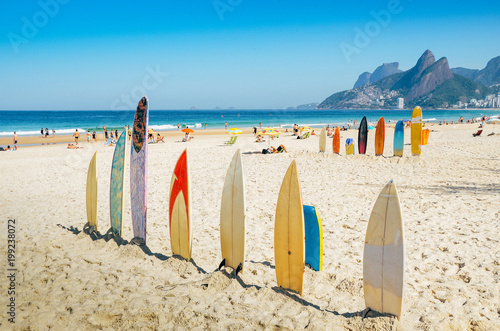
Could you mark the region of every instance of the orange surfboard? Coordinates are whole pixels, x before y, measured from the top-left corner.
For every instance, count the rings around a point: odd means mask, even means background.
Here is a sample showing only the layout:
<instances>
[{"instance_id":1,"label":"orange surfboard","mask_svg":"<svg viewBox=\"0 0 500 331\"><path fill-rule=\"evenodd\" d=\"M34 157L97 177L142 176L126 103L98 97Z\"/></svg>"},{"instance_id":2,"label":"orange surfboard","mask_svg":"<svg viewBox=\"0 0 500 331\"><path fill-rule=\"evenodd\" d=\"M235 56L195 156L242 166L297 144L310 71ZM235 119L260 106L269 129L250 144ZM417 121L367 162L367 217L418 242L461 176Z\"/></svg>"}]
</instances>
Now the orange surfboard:
<instances>
[{"instance_id":1,"label":"orange surfboard","mask_svg":"<svg viewBox=\"0 0 500 331\"><path fill-rule=\"evenodd\" d=\"M335 132L333 136L333 152L337 154L339 154L340 150L340 133L338 125L335 130Z\"/></svg>"},{"instance_id":2,"label":"orange surfboard","mask_svg":"<svg viewBox=\"0 0 500 331\"><path fill-rule=\"evenodd\" d=\"M375 154L378 155L383 155L384 146L385 138L385 122L384 117L381 117L378 122L376 130L375 139Z\"/></svg>"}]
</instances>

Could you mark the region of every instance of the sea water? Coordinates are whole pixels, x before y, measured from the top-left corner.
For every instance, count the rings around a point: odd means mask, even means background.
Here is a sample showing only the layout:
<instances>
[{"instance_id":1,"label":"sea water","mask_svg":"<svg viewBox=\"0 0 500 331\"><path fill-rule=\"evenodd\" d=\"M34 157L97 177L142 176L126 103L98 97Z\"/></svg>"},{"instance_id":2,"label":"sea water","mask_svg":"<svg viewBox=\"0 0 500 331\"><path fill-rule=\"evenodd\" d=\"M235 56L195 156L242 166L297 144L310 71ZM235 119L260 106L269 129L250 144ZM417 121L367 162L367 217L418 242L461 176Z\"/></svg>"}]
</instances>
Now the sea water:
<instances>
[{"instance_id":1,"label":"sea water","mask_svg":"<svg viewBox=\"0 0 500 331\"><path fill-rule=\"evenodd\" d=\"M316 127L327 126L347 126L355 121L360 122L364 115L369 122L376 123L380 117L384 117L387 124L402 119L411 119L412 109L399 110L293 110L261 109L259 110L150 110L149 126L157 131L164 130L177 130L178 123L181 128L189 127L195 130L224 128L227 121L228 128L247 128L262 125L262 127L275 127L290 128L295 124ZM41 129L48 128L50 136L53 129L58 134L72 134L77 128L82 134L86 131L102 131L103 125L109 130L123 130L125 126L132 126L134 118L135 111L69 111L0 111L0 136L11 136L15 130L20 135L39 135ZM488 109L478 110L457 109L449 110L427 110L423 109L424 121L439 122L444 120L457 122L461 115L465 120L475 117L497 115L498 111Z\"/></svg>"}]
</instances>

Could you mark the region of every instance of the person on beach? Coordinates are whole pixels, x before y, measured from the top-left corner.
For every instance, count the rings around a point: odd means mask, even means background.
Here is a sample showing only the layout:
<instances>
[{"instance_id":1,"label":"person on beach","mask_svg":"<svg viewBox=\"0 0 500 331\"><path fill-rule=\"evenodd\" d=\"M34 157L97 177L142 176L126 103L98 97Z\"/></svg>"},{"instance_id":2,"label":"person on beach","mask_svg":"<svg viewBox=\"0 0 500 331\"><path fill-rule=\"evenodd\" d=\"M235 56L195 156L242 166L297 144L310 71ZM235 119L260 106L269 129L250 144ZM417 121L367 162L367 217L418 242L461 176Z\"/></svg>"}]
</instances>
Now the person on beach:
<instances>
[{"instance_id":1,"label":"person on beach","mask_svg":"<svg viewBox=\"0 0 500 331\"><path fill-rule=\"evenodd\" d=\"M55 129L52 129L52 133L54 139L55 137Z\"/></svg>"},{"instance_id":2,"label":"person on beach","mask_svg":"<svg viewBox=\"0 0 500 331\"><path fill-rule=\"evenodd\" d=\"M92 136L93 142L94 142L98 141L96 139L96 133L97 132L93 131Z\"/></svg>"},{"instance_id":3,"label":"person on beach","mask_svg":"<svg viewBox=\"0 0 500 331\"><path fill-rule=\"evenodd\" d=\"M90 132L87 132L86 135L88 144L89 142L90 144L90 140L91 136Z\"/></svg>"},{"instance_id":4,"label":"person on beach","mask_svg":"<svg viewBox=\"0 0 500 331\"><path fill-rule=\"evenodd\" d=\"M74 134L73 135L74 139L75 137L75 142L77 146L78 144L78 140L80 135L78 131L78 129L76 129Z\"/></svg>"},{"instance_id":5,"label":"person on beach","mask_svg":"<svg viewBox=\"0 0 500 331\"><path fill-rule=\"evenodd\" d=\"M82 148L84 147L80 147L70 143L68 143L68 147L66 148L71 149L77 149Z\"/></svg>"},{"instance_id":6,"label":"person on beach","mask_svg":"<svg viewBox=\"0 0 500 331\"><path fill-rule=\"evenodd\" d=\"M180 123L178 123L177 126L178 130L180 130Z\"/></svg>"},{"instance_id":7,"label":"person on beach","mask_svg":"<svg viewBox=\"0 0 500 331\"><path fill-rule=\"evenodd\" d=\"M118 132L115 128L115 136L117 140L118 138Z\"/></svg>"},{"instance_id":8,"label":"person on beach","mask_svg":"<svg viewBox=\"0 0 500 331\"><path fill-rule=\"evenodd\" d=\"M106 130L104 130L105 139L107 142L108 136L108 131Z\"/></svg>"},{"instance_id":9,"label":"person on beach","mask_svg":"<svg viewBox=\"0 0 500 331\"><path fill-rule=\"evenodd\" d=\"M44 131L42 127L41 129L41 136L43 139L44 135Z\"/></svg>"},{"instance_id":10,"label":"person on beach","mask_svg":"<svg viewBox=\"0 0 500 331\"><path fill-rule=\"evenodd\" d=\"M205 131L207 128L207 123L205 123Z\"/></svg>"},{"instance_id":11,"label":"person on beach","mask_svg":"<svg viewBox=\"0 0 500 331\"><path fill-rule=\"evenodd\" d=\"M225 129L227 130L228 123L226 121L225 124Z\"/></svg>"},{"instance_id":12,"label":"person on beach","mask_svg":"<svg viewBox=\"0 0 500 331\"><path fill-rule=\"evenodd\" d=\"M14 131L14 136L13 141L14 139L14 145L17 145L18 139L17 133L15 132Z\"/></svg>"},{"instance_id":13,"label":"person on beach","mask_svg":"<svg viewBox=\"0 0 500 331\"><path fill-rule=\"evenodd\" d=\"M45 138L48 138L49 134L48 128L46 128L45 131Z\"/></svg>"}]
</instances>

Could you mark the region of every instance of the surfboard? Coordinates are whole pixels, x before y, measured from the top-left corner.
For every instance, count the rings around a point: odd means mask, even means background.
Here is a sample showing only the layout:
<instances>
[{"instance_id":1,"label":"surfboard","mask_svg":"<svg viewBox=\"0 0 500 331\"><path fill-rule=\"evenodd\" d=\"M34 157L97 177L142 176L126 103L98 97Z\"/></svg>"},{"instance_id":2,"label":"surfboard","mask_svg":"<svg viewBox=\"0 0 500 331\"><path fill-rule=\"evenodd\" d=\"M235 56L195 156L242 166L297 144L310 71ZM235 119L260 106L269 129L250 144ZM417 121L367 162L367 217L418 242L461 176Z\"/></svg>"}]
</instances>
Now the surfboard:
<instances>
[{"instance_id":1,"label":"surfboard","mask_svg":"<svg viewBox=\"0 0 500 331\"><path fill-rule=\"evenodd\" d=\"M335 130L335 132L333 136L333 141L332 143L333 147L333 151L334 153L339 154L340 152L340 133L338 125Z\"/></svg>"},{"instance_id":2,"label":"surfboard","mask_svg":"<svg viewBox=\"0 0 500 331\"><path fill-rule=\"evenodd\" d=\"M402 157L403 156L404 142L404 124L402 120L399 120L396 125L395 127L394 138L394 156L398 156Z\"/></svg>"},{"instance_id":3,"label":"surfboard","mask_svg":"<svg viewBox=\"0 0 500 331\"><path fill-rule=\"evenodd\" d=\"M185 149L180 156L175 167L173 172L170 186L169 213L170 238L171 242L172 254L180 256L189 261L191 259L192 245L191 203L190 190L190 178L188 164L188 158L187 149Z\"/></svg>"},{"instance_id":4,"label":"surfboard","mask_svg":"<svg viewBox=\"0 0 500 331\"><path fill-rule=\"evenodd\" d=\"M324 153L326 150L326 131L325 127L323 127L320 134L319 139L319 152Z\"/></svg>"},{"instance_id":5,"label":"surfboard","mask_svg":"<svg viewBox=\"0 0 500 331\"><path fill-rule=\"evenodd\" d=\"M353 155L354 153L354 143L352 138L347 138L346 141L346 155Z\"/></svg>"},{"instance_id":6,"label":"surfboard","mask_svg":"<svg viewBox=\"0 0 500 331\"><path fill-rule=\"evenodd\" d=\"M404 277L404 236L402 215L397 190L392 179L382 190L373 208L368 225L365 240L363 262L363 276L365 303L367 308L383 313L392 314L400 318L402 309Z\"/></svg>"},{"instance_id":7,"label":"surfboard","mask_svg":"<svg viewBox=\"0 0 500 331\"><path fill-rule=\"evenodd\" d=\"M366 154L367 139L368 133L366 116L364 116L360 124L358 131L358 150L359 154Z\"/></svg>"},{"instance_id":8,"label":"surfboard","mask_svg":"<svg viewBox=\"0 0 500 331\"><path fill-rule=\"evenodd\" d=\"M88 226L97 232L97 202L98 180L96 162L97 150L93 156L90 162L87 175L86 192L86 202L87 218Z\"/></svg>"},{"instance_id":9,"label":"surfboard","mask_svg":"<svg viewBox=\"0 0 500 331\"><path fill-rule=\"evenodd\" d=\"M221 203L220 222L220 233L222 256L224 265L239 271L243 271L245 258L245 230L246 206L244 186L244 180L241 156L241 152L239 148L234 155L226 174L222 195Z\"/></svg>"},{"instance_id":10,"label":"surfboard","mask_svg":"<svg viewBox=\"0 0 500 331\"><path fill-rule=\"evenodd\" d=\"M275 267L277 278L277 282L280 287L296 291L302 296L303 290L303 279L305 262L304 225L304 218L302 198L298 176L296 162L293 160L286 173L281 186L277 203L275 221L274 245L275 259Z\"/></svg>"},{"instance_id":11,"label":"surfboard","mask_svg":"<svg viewBox=\"0 0 500 331\"><path fill-rule=\"evenodd\" d=\"M130 164L130 184L131 204L132 224L134 237L133 242L137 244L146 244L147 205L147 160L148 146L147 139L149 111L148 106L148 97L143 97L139 102L136 111L132 136Z\"/></svg>"},{"instance_id":12,"label":"surfboard","mask_svg":"<svg viewBox=\"0 0 500 331\"><path fill-rule=\"evenodd\" d=\"M375 137L375 154L379 156L384 154L383 153L385 140L385 122L384 117L381 117L378 122L377 125Z\"/></svg>"},{"instance_id":13,"label":"surfboard","mask_svg":"<svg viewBox=\"0 0 500 331\"><path fill-rule=\"evenodd\" d=\"M110 183L110 212L111 228L108 232L121 236L122 232L124 208L124 196L123 191L125 168L126 133L126 131L123 131L120 136L115 147L112 164Z\"/></svg>"},{"instance_id":14,"label":"surfboard","mask_svg":"<svg viewBox=\"0 0 500 331\"><path fill-rule=\"evenodd\" d=\"M413 109L411 124L411 142L412 156L416 156L421 154L422 134L422 109L418 106Z\"/></svg>"},{"instance_id":15,"label":"surfboard","mask_svg":"<svg viewBox=\"0 0 500 331\"><path fill-rule=\"evenodd\" d=\"M314 270L318 271L322 270L323 262L323 241L322 226L321 219L317 210L314 206L303 205L304 217L305 239L305 264L310 266Z\"/></svg>"}]
</instances>

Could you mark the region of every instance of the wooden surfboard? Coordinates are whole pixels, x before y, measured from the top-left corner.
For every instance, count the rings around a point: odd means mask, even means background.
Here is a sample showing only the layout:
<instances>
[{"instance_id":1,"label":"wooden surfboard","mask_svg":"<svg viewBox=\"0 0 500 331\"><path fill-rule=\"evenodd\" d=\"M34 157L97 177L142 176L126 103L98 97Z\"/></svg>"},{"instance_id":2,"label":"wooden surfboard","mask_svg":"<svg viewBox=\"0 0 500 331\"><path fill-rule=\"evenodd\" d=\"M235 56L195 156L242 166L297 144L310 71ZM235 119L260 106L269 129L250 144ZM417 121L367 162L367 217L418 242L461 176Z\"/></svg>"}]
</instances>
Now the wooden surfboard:
<instances>
[{"instance_id":1,"label":"wooden surfboard","mask_svg":"<svg viewBox=\"0 0 500 331\"><path fill-rule=\"evenodd\" d=\"M417 156L421 154L422 134L422 109L418 106L413 109L411 124L411 147L413 156Z\"/></svg>"},{"instance_id":2,"label":"wooden surfboard","mask_svg":"<svg viewBox=\"0 0 500 331\"><path fill-rule=\"evenodd\" d=\"M110 185L110 208L111 232L119 236L123 235L122 234L124 207L124 189L125 160L126 140L126 131L123 131L120 136L115 147L112 163Z\"/></svg>"},{"instance_id":3,"label":"wooden surfboard","mask_svg":"<svg viewBox=\"0 0 500 331\"><path fill-rule=\"evenodd\" d=\"M367 308L383 313L392 314L400 318L402 309L404 277L404 235L402 215L395 183L391 180L382 190L372 210L367 229L364 248L363 265L363 276L365 303Z\"/></svg>"},{"instance_id":4,"label":"wooden surfboard","mask_svg":"<svg viewBox=\"0 0 500 331\"><path fill-rule=\"evenodd\" d=\"M358 150L359 154L366 154L367 140L368 133L366 116L364 116L360 124L358 131Z\"/></svg>"},{"instance_id":5,"label":"wooden surfboard","mask_svg":"<svg viewBox=\"0 0 500 331\"><path fill-rule=\"evenodd\" d=\"M334 133L333 138L333 143L332 141L333 148L333 152L337 154L341 153L340 152L340 134L339 127L337 126Z\"/></svg>"},{"instance_id":6,"label":"wooden surfboard","mask_svg":"<svg viewBox=\"0 0 500 331\"><path fill-rule=\"evenodd\" d=\"M130 183L131 205L132 223L134 236L133 241L137 244L146 244L147 205L147 161L148 145L147 141L148 125L149 110L147 97L143 97L138 104L135 116L132 136L130 166Z\"/></svg>"},{"instance_id":7,"label":"wooden surfboard","mask_svg":"<svg viewBox=\"0 0 500 331\"><path fill-rule=\"evenodd\" d=\"M225 265L239 271L243 271L245 259L245 229L246 207L243 170L240 149L238 149L234 155L226 174L222 195L221 203L220 222L220 232L222 256Z\"/></svg>"},{"instance_id":8,"label":"wooden surfboard","mask_svg":"<svg viewBox=\"0 0 500 331\"><path fill-rule=\"evenodd\" d=\"M402 120L399 120L396 125L395 127L394 138L394 156L398 156L402 157L403 156L404 142L404 124Z\"/></svg>"},{"instance_id":9,"label":"wooden surfboard","mask_svg":"<svg viewBox=\"0 0 500 331\"><path fill-rule=\"evenodd\" d=\"M180 256L189 261L191 259L192 245L191 203L190 190L190 178L188 164L188 158L187 149L185 149L179 158L173 173L170 186L169 213L170 238L171 242L172 254Z\"/></svg>"},{"instance_id":10,"label":"wooden surfboard","mask_svg":"<svg viewBox=\"0 0 500 331\"><path fill-rule=\"evenodd\" d=\"M275 261L275 267L277 278L277 282L280 287L296 291L302 296L303 290L303 279L305 262L304 225L304 217L302 199L296 164L293 160L284 177L280 191L276 209L274 241Z\"/></svg>"},{"instance_id":11,"label":"wooden surfboard","mask_svg":"<svg viewBox=\"0 0 500 331\"><path fill-rule=\"evenodd\" d=\"M325 127L323 127L320 134L319 139L319 152L324 153L326 150L326 131Z\"/></svg>"},{"instance_id":12,"label":"wooden surfboard","mask_svg":"<svg viewBox=\"0 0 500 331\"><path fill-rule=\"evenodd\" d=\"M304 215L305 241L305 264L310 266L314 270L318 271L322 270L323 260L323 241L322 226L321 219L317 210L314 206L303 205Z\"/></svg>"},{"instance_id":13,"label":"wooden surfboard","mask_svg":"<svg viewBox=\"0 0 500 331\"><path fill-rule=\"evenodd\" d=\"M379 156L384 154L383 153L385 140L385 122L384 117L381 117L378 122L377 125L375 137L375 154Z\"/></svg>"},{"instance_id":14,"label":"wooden surfboard","mask_svg":"<svg viewBox=\"0 0 500 331\"><path fill-rule=\"evenodd\" d=\"M86 199L87 221L89 227L94 227L94 229L97 233L97 203L98 181L97 170L96 166L96 162L97 150L93 156L90 162L88 170L86 188Z\"/></svg>"}]
</instances>

